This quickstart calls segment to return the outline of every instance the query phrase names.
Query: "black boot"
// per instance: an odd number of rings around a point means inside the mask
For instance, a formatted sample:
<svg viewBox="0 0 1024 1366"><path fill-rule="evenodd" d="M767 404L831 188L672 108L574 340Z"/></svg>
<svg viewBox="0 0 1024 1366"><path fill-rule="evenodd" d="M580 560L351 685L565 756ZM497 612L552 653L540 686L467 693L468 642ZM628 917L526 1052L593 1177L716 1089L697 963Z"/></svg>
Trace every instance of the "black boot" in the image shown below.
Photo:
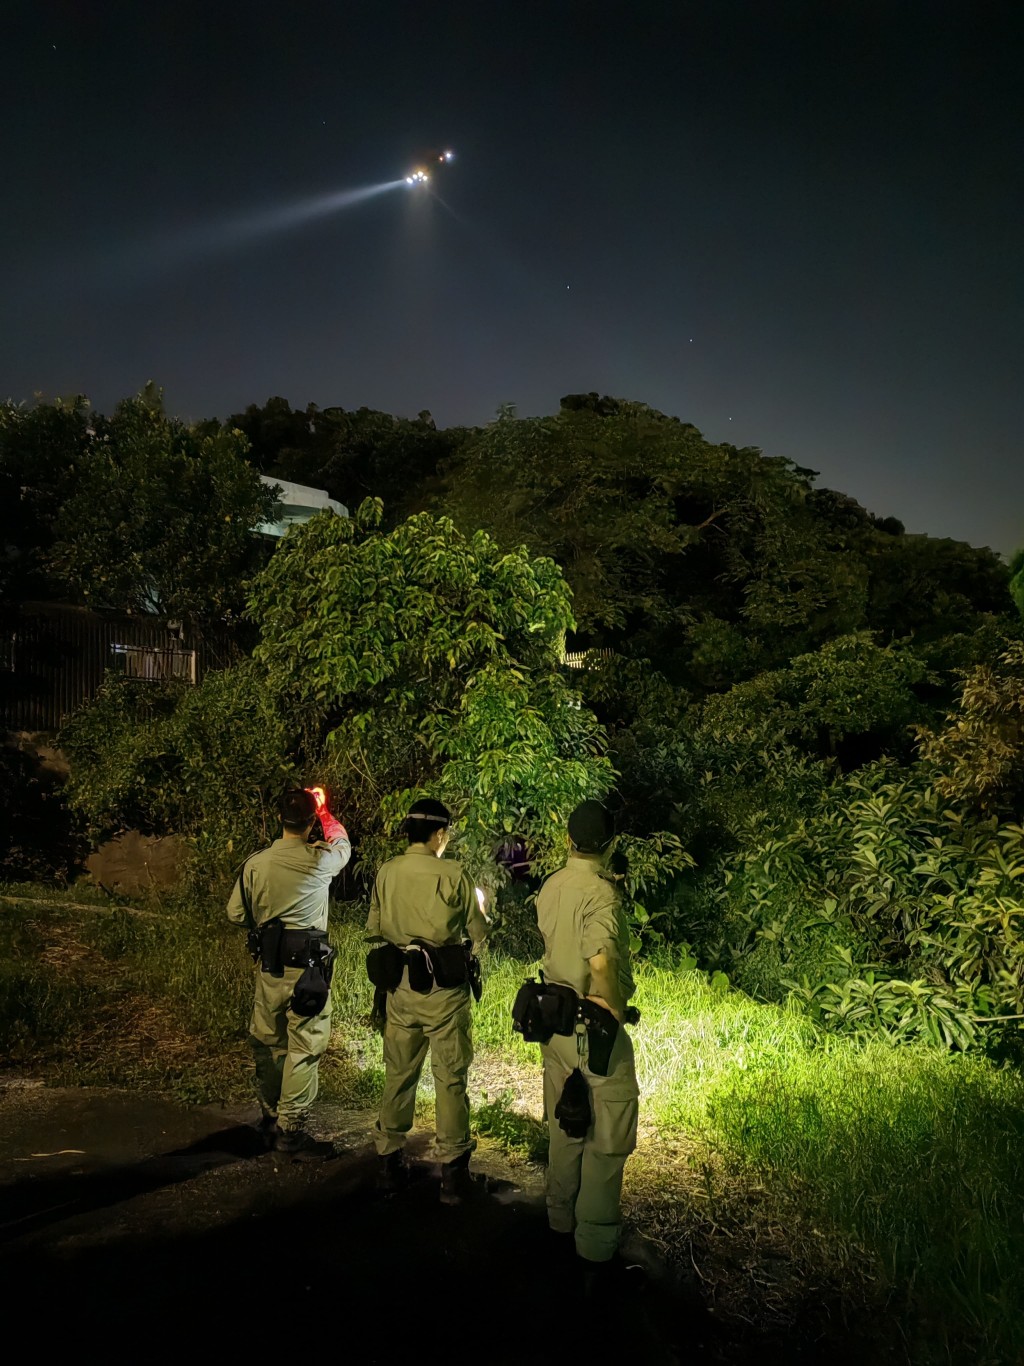
<svg viewBox="0 0 1024 1366"><path fill-rule="evenodd" d="M404 1188L408 1181L408 1171L405 1161L404 1153L401 1149L378 1157L378 1163L376 1185L378 1190L385 1194L392 1194Z"/></svg>
<svg viewBox="0 0 1024 1366"><path fill-rule="evenodd" d="M462 1203L472 1192L472 1179L469 1172L470 1153L466 1152L452 1162L442 1164L441 1175L440 1202L449 1205L457 1205Z"/></svg>
<svg viewBox="0 0 1024 1366"><path fill-rule="evenodd" d="M264 1112L258 1126L258 1131L267 1149L272 1149L275 1144L276 1137L279 1131L277 1117Z"/></svg>
<svg viewBox="0 0 1024 1366"><path fill-rule="evenodd" d="M284 1129L279 1127L274 1138L273 1151L296 1160L325 1159L338 1155L332 1143L314 1140L304 1129Z"/></svg>

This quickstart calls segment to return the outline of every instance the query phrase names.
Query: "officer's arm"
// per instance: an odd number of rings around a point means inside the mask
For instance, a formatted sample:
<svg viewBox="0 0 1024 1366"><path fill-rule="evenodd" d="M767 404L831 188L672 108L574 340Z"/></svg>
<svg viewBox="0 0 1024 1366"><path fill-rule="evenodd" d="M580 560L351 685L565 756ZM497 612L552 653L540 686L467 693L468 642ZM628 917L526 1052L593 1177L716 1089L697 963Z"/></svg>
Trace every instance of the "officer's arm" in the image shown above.
<svg viewBox="0 0 1024 1366"><path fill-rule="evenodd" d="M619 1020L623 1019L627 1003L622 992L619 976L618 952L620 896L612 884L602 883L599 890L591 897L582 914L583 935L581 949L590 969L591 980L588 998L605 1007Z"/></svg>
<svg viewBox="0 0 1024 1366"><path fill-rule="evenodd" d="M344 828L339 826L341 834L327 842L320 842L316 844L318 870L326 876L334 878L348 863L351 855L351 845Z"/></svg>
<svg viewBox="0 0 1024 1366"><path fill-rule="evenodd" d="M464 871L460 883L460 896L466 912L466 933L471 940L475 950L481 946L488 936L492 927L477 898L475 885Z"/></svg>
<svg viewBox="0 0 1024 1366"><path fill-rule="evenodd" d="M380 874L375 880L371 895L370 906L366 927L367 938L376 938L381 936L381 909L379 891Z"/></svg>
<svg viewBox="0 0 1024 1366"><path fill-rule="evenodd" d="M239 925L247 925L250 919L243 895L242 880L245 875L244 869L236 879L227 906L227 917L231 923Z"/></svg>
<svg viewBox="0 0 1024 1366"><path fill-rule="evenodd" d="M591 989L587 999L595 1002L611 1012L620 1023L623 1021L627 1004L621 989L617 959L605 951L595 955L588 960L591 976Z"/></svg>

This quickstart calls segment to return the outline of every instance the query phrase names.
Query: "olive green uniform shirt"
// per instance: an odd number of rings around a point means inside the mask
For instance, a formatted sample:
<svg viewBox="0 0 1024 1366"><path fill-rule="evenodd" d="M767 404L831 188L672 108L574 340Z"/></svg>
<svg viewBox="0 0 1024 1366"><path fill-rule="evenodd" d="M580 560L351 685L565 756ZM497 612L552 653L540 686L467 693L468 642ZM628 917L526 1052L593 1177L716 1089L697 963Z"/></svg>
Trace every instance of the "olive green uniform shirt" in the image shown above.
<svg viewBox="0 0 1024 1366"><path fill-rule="evenodd" d="M635 989L630 966L629 931L618 890L602 873L603 864L599 856L573 854L564 867L546 880L537 896L538 925L545 944L543 968L546 980L571 987L582 997L591 993L590 959L602 953L615 962L623 998L628 1001Z"/></svg>
<svg viewBox="0 0 1024 1366"><path fill-rule="evenodd" d="M331 881L348 863L352 848L347 837L343 836L334 841L309 843L298 839L280 837L271 846L248 859L232 891L227 908L228 919L235 924L247 925L243 888L256 926L277 917L286 928L326 931L328 922L328 894Z"/></svg>
<svg viewBox="0 0 1024 1366"><path fill-rule="evenodd" d="M459 943L467 936L477 945L486 938L489 926L478 905L474 885L460 863L450 858L439 858L423 844L414 844L382 865L375 880L367 924L368 936L382 938L400 947L406 947L413 939L421 939L436 946Z"/></svg>

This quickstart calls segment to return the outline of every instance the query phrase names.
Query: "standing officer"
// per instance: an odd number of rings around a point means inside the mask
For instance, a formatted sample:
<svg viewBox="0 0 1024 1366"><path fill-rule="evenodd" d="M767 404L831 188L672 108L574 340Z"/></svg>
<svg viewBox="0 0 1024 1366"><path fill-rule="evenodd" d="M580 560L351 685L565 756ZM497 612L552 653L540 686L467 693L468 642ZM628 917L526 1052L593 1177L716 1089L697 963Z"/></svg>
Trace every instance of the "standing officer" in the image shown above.
<svg viewBox="0 0 1024 1366"><path fill-rule="evenodd" d="M308 1114L317 1093L319 1060L330 1039L331 1001L315 1016L298 1015L291 1007L293 991L308 961L327 949L328 893L331 881L349 861L351 848L345 827L330 814L323 789L285 791L278 808L283 828L281 837L246 861L236 881L227 908L228 919L258 934L260 958L250 1030L264 1135L276 1151L303 1157L325 1151L305 1131ZM321 821L324 841L307 842L316 817Z"/></svg>
<svg viewBox="0 0 1024 1366"><path fill-rule="evenodd" d="M603 1076L589 1067L588 1035L578 1025L576 1034L554 1034L541 1046L544 1063L544 1106L549 1129L547 1204L549 1227L557 1233L575 1233L576 1252L588 1265L610 1263L617 1250L621 1222L620 1199L624 1164L637 1143L638 1091L632 1043L623 1025L634 984L630 970L628 929L618 888L603 875L605 855L613 833L611 818L601 802L587 800L571 814L568 824L570 856L565 867L547 878L537 897L538 924L545 946L543 967L545 982L567 988L612 1015L619 1024ZM569 1138L555 1117L567 1078L579 1067L589 1091L592 1121L585 1137Z"/></svg>
<svg viewBox="0 0 1024 1366"><path fill-rule="evenodd" d="M429 1047L435 1087L435 1158L441 1162L441 1202L458 1205L469 1189L468 1161L475 1142L470 1138L467 1075L472 1056L470 991L466 939L475 947L485 939L489 925L478 904L473 883L458 861L442 857L449 840L450 813L440 802L428 799L414 803L403 827L409 841L406 851L382 864L375 880L367 926L370 939L387 941L381 948L395 969L387 991L383 1050L386 1076L375 1140L379 1161L379 1186L385 1190L396 1190L405 1180L403 1148L413 1123L417 1085Z"/></svg>

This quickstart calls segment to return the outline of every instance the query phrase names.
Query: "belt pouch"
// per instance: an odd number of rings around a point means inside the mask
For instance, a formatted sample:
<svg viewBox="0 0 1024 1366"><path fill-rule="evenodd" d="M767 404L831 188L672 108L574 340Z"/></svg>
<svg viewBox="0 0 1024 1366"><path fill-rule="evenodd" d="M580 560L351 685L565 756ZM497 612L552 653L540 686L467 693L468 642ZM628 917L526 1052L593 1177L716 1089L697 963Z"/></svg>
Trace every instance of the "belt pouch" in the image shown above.
<svg viewBox="0 0 1024 1366"><path fill-rule="evenodd" d="M366 968L369 979L374 986L385 991L393 991L400 984L404 965L404 957L401 950L395 944L383 943L372 949L366 956Z"/></svg>
<svg viewBox="0 0 1024 1366"><path fill-rule="evenodd" d="M579 1068L574 1068L567 1078L555 1108L555 1115L560 1127L567 1136L574 1139L585 1139L591 1125L592 1117L590 1098L590 1089L583 1074Z"/></svg>
<svg viewBox="0 0 1024 1366"><path fill-rule="evenodd" d="M579 998L576 992L571 988L556 984L545 983L538 1001L538 1010L541 1027L550 1034L568 1036L574 1033L579 1004Z"/></svg>
<svg viewBox="0 0 1024 1366"><path fill-rule="evenodd" d="M466 951L461 944L449 944L440 946L431 946L428 950L433 966L434 981L440 988L452 988L465 985L468 979Z"/></svg>
<svg viewBox="0 0 1024 1366"><path fill-rule="evenodd" d="M412 990L420 994L428 994L433 987L435 978L430 959L422 947L411 946L405 953L405 963L408 970L409 985ZM430 949L431 955L435 950Z"/></svg>
<svg viewBox="0 0 1024 1366"><path fill-rule="evenodd" d="M277 977L283 976L283 944L284 928L279 920L273 919L260 927L260 961L262 971Z"/></svg>
<svg viewBox="0 0 1024 1366"><path fill-rule="evenodd" d="M547 1043L553 1031L545 1027L540 1010L540 1000L545 988L543 984L532 978L522 983L513 1004L512 1013L513 1030L522 1036L525 1042Z"/></svg>
<svg viewBox="0 0 1024 1366"><path fill-rule="evenodd" d="M296 983L289 1006L290 1011L298 1016L308 1018L321 1014L327 1007L330 997L330 988L318 961L307 966Z"/></svg>

